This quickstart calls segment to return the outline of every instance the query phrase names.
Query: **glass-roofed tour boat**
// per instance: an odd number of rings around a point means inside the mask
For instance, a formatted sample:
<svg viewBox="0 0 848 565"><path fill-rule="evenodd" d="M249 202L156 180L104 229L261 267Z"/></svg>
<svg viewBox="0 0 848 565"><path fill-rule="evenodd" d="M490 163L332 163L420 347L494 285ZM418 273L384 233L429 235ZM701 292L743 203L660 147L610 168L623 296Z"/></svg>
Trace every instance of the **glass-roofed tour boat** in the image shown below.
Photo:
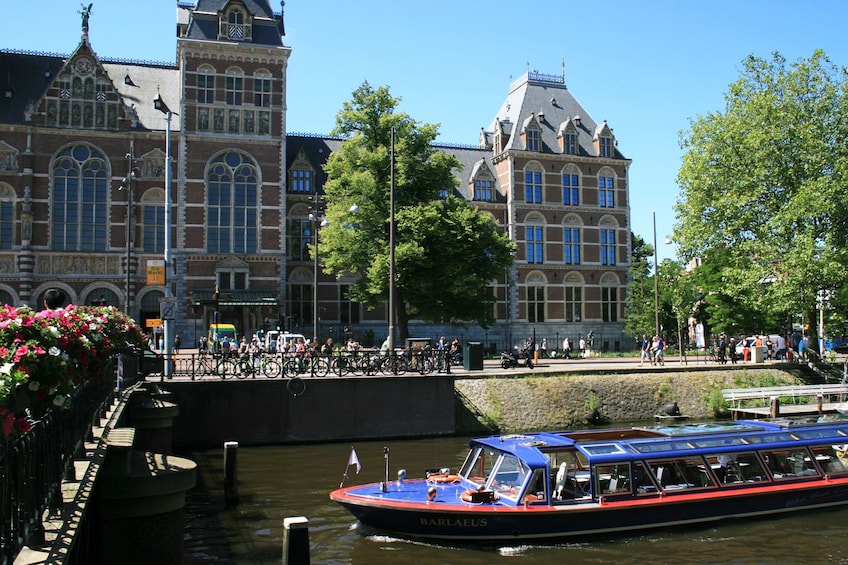
<svg viewBox="0 0 848 565"><path fill-rule="evenodd" d="M848 500L848 419L821 421L814 419L743 421L594 430L501 435L471 440L467 458L458 472L444 468L417 479L408 479L402 469L395 480L384 482L338 488L329 497L344 506L364 525L401 536L452 541L499 541L572 539L735 518L759 516L844 505Z"/></svg>

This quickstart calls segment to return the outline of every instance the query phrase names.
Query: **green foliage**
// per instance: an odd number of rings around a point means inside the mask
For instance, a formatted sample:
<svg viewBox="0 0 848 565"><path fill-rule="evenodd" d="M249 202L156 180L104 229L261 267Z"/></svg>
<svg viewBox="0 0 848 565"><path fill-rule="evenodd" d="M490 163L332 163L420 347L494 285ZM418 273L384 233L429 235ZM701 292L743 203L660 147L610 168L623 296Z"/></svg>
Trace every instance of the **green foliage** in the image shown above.
<svg viewBox="0 0 848 565"><path fill-rule="evenodd" d="M708 409L713 416L718 418L729 416L729 405L722 393L721 388L715 387L710 390L707 400L707 405Z"/></svg>
<svg viewBox="0 0 848 565"><path fill-rule="evenodd" d="M631 233L632 244L631 253L631 265L629 271L630 284L627 295L627 311L624 329L626 333L638 339L642 334L653 335L655 331L655 307L654 278L650 276L653 266L652 261L654 250L653 246L647 243L638 235Z"/></svg>
<svg viewBox="0 0 848 565"><path fill-rule="evenodd" d="M833 65L822 51L816 51L810 59L801 59L789 66L777 52L769 59L746 57L739 79L729 86L724 110L699 116L681 136L681 146L685 152L678 179L681 190L674 236L683 258L709 257L718 263L704 292L725 292L724 300L715 300L710 318L732 314L732 298L764 313L763 323L786 323L789 314L814 311L816 290L848 288L848 199L843 198L848 174L848 82L846 69ZM842 289L834 300L843 312L848 296ZM724 323L714 319L714 327Z"/></svg>
<svg viewBox="0 0 848 565"><path fill-rule="evenodd" d="M384 304L388 297L390 262L390 224L392 181L394 185L396 306L400 337L406 337L408 320L416 317L435 322L476 322L485 327L492 323L494 293L490 286L493 281L503 280L511 264L514 245L497 227L491 216L456 198L439 199L439 191L453 188L458 184L453 172L462 168L455 158L432 147L437 134L436 126L418 123L405 114L395 112L399 99L391 97L386 86L375 89L365 83L356 90L337 116L334 134L344 138L340 148L331 155L324 167L328 177L325 187L329 225L320 229L322 269L329 274L353 278L349 298L372 308ZM394 168L391 159L394 136Z"/></svg>

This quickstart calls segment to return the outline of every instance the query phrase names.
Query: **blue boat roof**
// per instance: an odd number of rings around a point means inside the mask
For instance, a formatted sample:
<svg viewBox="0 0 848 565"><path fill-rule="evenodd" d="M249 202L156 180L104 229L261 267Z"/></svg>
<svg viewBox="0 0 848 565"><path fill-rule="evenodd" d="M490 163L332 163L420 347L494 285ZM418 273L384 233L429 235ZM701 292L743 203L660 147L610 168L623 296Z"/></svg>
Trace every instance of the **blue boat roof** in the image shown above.
<svg viewBox="0 0 848 565"><path fill-rule="evenodd" d="M547 463L546 452L576 449L590 459L616 457L639 457L665 454L696 453L702 449L714 452L738 450L742 447L752 448L768 444L796 444L826 440L848 444L848 418L831 416L827 418L813 418L697 423L681 423L640 427L498 435L472 440L471 445L477 445L498 451L512 453L533 467L541 467Z"/></svg>

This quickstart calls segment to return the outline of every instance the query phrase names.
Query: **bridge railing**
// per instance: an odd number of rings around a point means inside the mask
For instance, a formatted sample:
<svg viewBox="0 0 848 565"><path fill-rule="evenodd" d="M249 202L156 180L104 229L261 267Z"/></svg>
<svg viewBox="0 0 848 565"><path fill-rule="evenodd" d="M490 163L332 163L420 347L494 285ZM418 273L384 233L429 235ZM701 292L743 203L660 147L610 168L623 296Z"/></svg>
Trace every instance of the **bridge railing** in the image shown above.
<svg viewBox="0 0 848 565"><path fill-rule="evenodd" d="M61 411L52 410L33 423L30 432L8 443L0 443L0 563L11 563L24 545L43 543L43 519L48 511L58 511L62 502L61 484L64 477L72 471L75 453L81 450L94 425L99 425L99 419L114 400L118 375L113 364L98 381L84 381L75 391L70 408Z"/></svg>

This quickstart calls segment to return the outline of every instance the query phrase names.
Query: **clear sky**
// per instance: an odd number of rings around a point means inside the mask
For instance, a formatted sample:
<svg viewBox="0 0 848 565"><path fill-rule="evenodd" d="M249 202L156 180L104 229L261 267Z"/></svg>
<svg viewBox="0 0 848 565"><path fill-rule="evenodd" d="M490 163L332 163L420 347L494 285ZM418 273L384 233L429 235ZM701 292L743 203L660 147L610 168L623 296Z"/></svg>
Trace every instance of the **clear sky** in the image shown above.
<svg viewBox="0 0 848 565"><path fill-rule="evenodd" d="M660 260L674 255L674 247L663 244L674 223L672 206L678 195L676 176L680 163L679 134L696 116L723 109L727 85L738 78L742 60L750 53L763 58L778 50L789 62L808 57L819 47L839 66L848 65L848 42L843 27L848 18L848 1L806 2L779 0L607 0L601 3L553 0L286 0L284 42L292 48L288 79L288 132L325 134L332 129L337 112L357 87L367 80L372 86L388 86L394 96L402 98L399 110L422 122L440 124L440 142L474 145L481 128L489 125L507 93L510 82L528 70L559 76L564 59L566 85L596 121L606 119L616 135L622 153L633 161L630 170L632 231L649 242L653 240L652 213L656 218ZM176 51L174 0L94 0L90 23L91 44L99 56L174 63ZM69 0L5 1L0 48L70 54L80 41L80 1ZM280 11L280 0L271 0L272 9Z"/></svg>

